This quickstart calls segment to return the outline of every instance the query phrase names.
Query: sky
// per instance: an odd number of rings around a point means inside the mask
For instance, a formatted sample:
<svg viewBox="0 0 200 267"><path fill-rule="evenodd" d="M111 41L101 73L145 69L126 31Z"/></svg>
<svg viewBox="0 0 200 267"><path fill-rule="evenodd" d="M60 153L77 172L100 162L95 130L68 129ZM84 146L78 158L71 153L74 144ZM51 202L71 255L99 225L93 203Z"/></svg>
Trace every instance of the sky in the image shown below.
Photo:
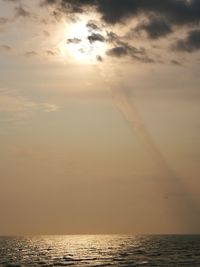
<svg viewBox="0 0 200 267"><path fill-rule="evenodd" d="M200 0L194 0L70 0L0 0L0 217L0 235L36 234L139 234L200 233L200 89Z"/></svg>

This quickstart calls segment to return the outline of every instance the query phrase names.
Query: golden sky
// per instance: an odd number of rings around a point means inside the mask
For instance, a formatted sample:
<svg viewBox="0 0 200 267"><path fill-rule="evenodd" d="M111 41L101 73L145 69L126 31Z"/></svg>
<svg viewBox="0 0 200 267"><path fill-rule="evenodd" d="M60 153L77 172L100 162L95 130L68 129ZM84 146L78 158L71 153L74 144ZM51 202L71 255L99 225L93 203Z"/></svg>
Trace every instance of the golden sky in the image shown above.
<svg viewBox="0 0 200 267"><path fill-rule="evenodd" d="M63 234L96 233L193 233L200 232L200 168L200 93L199 89L200 79L199 72L200 52L200 6L198 0L187 1L168 0L164 2L141 0L109 0L86 1L59 0L34 1L28 0L0 0L0 181L0 207L1 221L0 234Z"/></svg>

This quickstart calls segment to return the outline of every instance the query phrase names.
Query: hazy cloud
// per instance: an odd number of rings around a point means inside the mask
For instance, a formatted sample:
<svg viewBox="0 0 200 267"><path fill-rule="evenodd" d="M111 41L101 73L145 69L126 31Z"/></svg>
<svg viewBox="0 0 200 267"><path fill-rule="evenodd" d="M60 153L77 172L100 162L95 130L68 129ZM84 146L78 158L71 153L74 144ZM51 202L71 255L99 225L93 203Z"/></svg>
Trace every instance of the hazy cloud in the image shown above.
<svg viewBox="0 0 200 267"><path fill-rule="evenodd" d="M45 51L47 55L51 56L55 56L58 55L58 52L53 50L47 50Z"/></svg>
<svg viewBox="0 0 200 267"><path fill-rule="evenodd" d="M49 31L45 30L44 29L43 33L46 37L50 37L50 35Z"/></svg>
<svg viewBox="0 0 200 267"><path fill-rule="evenodd" d="M0 17L0 22L1 26L3 24L5 24L9 22L9 19L4 17Z"/></svg>
<svg viewBox="0 0 200 267"><path fill-rule="evenodd" d="M175 60L171 60L171 63L174 65L179 65L180 67L181 63L179 61Z"/></svg>
<svg viewBox="0 0 200 267"><path fill-rule="evenodd" d="M13 2L14 3L21 2L21 0L2 0L5 2Z"/></svg>
<svg viewBox="0 0 200 267"><path fill-rule="evenodd" d="M32 50L33 51L27 51L25 54L26 58L27 57L37 56L39 54L37 52Z"/></svg>
<svg viewBox="0 0 200 267"><path fill-rule="evenodd" d="M31 13L24 8L25 7L19 6L18 7L17 6L15 10L16 12L16 16L19 17L30 17L31 15Z"/></svg>
<svg viewBox="0 0 200 267"><path fill-rule="evenodd" d="M44 112L54 112L58 110L58 106L54 104L44 103L40 106L42 106L44 110Z"/></svg>
<svg viewBox="0 0 200 267"><path fill-rule="evenodd" d="M31 101L25 97L20 96L16 93L17 92L0 89L0 120L7 121L13 121L23 119L29 117L32 113L37 107L37 105L35 102Z"/></svg>
<svg viewBox="0 0 200 267"><path fill-rule="evenodd" d="M58 106L54 104L48 103L40 103L33 101L26 97L18 94L16 91L12 90L0 89L0 121L6 121L8 122L17 121L21 120L26 119L31 116L35 112L40 110L44 112L54 112L58 110Z"/></svg>
<svg viewBox="0 0 200 267"><path fill-rule="evenodd" d="M0 51L7 51L8 52L12 50L11 46L7 45L3 44L5 45L0 45Z"/></svg>

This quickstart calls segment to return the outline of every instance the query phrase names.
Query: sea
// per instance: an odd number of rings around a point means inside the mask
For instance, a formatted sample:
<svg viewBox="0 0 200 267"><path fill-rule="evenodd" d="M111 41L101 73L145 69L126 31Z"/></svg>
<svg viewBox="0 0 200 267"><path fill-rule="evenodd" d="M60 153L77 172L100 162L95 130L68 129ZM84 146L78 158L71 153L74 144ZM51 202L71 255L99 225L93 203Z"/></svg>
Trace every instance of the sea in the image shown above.
<svg viewBox="0 0 200 267"><path fill-rule="evenodd" d="M0 237L0 266L49 266L75 266L79 267L96 266L163 266L181 266L200 267L200 235L170 235L136 236L114 235L71 235L67 236L36 236L14 237Z"/></svg>

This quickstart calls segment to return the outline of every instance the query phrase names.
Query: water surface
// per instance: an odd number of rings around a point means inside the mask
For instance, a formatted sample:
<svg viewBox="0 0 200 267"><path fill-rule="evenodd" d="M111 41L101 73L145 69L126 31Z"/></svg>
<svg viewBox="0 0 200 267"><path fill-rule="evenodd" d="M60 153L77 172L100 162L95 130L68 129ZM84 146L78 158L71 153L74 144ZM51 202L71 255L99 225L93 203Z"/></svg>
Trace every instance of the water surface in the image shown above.
<svg viewBox="0 0 200 267"><path fill-rule="evenodd" d="M175 266L186 266L195 267L200 266L200 236L126 236L115 235L111 236L107 235L79 235L75 236L46 236L24 237L0 237L0 266L76 266L80 267L89 266Z"/></svg>

